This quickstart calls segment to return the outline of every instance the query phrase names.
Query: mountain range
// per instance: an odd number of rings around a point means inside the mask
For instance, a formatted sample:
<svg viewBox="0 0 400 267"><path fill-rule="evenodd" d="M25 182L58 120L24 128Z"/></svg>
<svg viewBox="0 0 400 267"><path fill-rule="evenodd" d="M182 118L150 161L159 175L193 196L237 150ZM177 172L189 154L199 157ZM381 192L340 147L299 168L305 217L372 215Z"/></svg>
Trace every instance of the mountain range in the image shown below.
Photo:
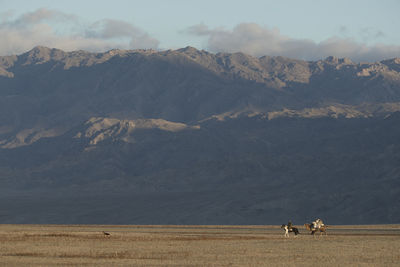
<svg viewBox="0 0 400 267"><path fill-rule="evenodd" d="M24 54L0 57L0 222L5 223L66 223L129 224L270 224L292 222L302 224L321 216L327 224L341 224L400 223L400 57L373 63L355 63L348 59L331 57L317 61L304 61L281 57L254 57L241 53L211 53L190 47L166 51L144 50L111 50L101 54L79 51L68 52L37 46Z"/></svg>

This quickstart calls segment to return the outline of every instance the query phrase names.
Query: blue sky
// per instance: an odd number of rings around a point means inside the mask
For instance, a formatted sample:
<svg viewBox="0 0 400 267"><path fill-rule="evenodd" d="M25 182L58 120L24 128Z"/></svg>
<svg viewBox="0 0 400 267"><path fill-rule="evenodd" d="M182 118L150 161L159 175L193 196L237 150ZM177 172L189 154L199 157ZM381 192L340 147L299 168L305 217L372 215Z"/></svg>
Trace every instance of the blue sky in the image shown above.
<svg viewBox="0 0 400 267"><path fill-rule="evenodd" d="M245 1L207 0L150 0L146 1L124 0L105 1L101 0L71 0L67 1L43 0L0 0L0 33L2 37L0 44L0 55L17 54L28 50L37 44L69 50L83 49L93 51L103 51L114 48L131 49L141 48L174 49L189 45L214 52L236 52L241 51L255 56L268 55L280 55L309 60L313 60L332 55L340 57L349 57L357 61L371 61L400 56L400 19L398 13L400 6L400 0L353 0L319 1L313 0L291 1L287 0L273 1L249 0Z"/></svg>

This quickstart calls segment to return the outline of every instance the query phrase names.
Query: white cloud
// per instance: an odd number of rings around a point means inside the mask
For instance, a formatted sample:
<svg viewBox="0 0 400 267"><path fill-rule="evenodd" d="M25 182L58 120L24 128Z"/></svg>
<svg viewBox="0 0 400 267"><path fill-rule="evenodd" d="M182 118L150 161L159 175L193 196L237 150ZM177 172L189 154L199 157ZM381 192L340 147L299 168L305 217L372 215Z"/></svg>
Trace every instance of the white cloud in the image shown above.
<svg viewBox="0 0 400 267"><path fill-rule="evenodd" d="M265 55L276 56L283 56L300 59L309 60L316 60L328 57L328 56L347 57L357 62L364 61L377 61L388 58L400 57L400 46L393 46L378 44L370 46L366 44L359 43L350 38L345 38L333 37L318 43L312 40L304 39L295 39L281 34L278 29L274 28L263 27L254 23L243 23L238 25L232 30L225 30L220 28L214 29L210 29L204 24L195 25L187 29L186 32L197 36L205 36L207 39L207 49L213 52L243 52L255 56L261 56ZM377 38L383 35L382 31L378 31L368 35ZM347 31L344 26L342 31Z"/></svg>
<svg viewBox="0 0 400 267"><path fill-rule="evenodd" d="M159 42L140 29L129 23L124 21L104 19L93 23L89 25L85 25L79 17L54 10L43 9L39 9L33 12L26 13L16 18L7 13L0 13L0 34L1 38L0 47L0 55L5 55L18 54L31 49L35 46L40 45L62 49L68 51L81 49L91 51L103 51L115 48L127 49L146 48L158 48Z"/></svg>

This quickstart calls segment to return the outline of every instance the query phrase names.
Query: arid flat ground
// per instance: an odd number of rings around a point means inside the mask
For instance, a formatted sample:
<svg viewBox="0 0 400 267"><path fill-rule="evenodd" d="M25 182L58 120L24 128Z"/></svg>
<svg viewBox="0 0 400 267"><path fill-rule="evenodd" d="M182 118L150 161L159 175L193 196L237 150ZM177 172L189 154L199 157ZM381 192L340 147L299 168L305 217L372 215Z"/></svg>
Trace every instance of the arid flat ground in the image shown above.
<svg viewBox="0 0 400 267"><path fill-rule="evenodd" d="M302 234L296 237L292 233L289 238L285 238L279 226L131 226L87 225L0 225L0 266L144 266L400 266L400 225L336 226L329 226L327 236L311 236L303 226L297 226ZM103 231L110 233L109 237L104 235Z"/></svg>

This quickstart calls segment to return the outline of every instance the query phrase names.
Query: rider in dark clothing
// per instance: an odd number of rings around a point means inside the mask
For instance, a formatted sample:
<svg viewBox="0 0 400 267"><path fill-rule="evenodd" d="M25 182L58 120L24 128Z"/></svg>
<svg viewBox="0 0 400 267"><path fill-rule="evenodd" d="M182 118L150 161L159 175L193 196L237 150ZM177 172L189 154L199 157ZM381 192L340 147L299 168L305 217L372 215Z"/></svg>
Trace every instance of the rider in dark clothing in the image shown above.
<svg viewBox="0 0 400 267"><path fill-rule="evenodd" d="M293 226L291 221L289 221L287 225L288 229L291 229Z"/></svg>

